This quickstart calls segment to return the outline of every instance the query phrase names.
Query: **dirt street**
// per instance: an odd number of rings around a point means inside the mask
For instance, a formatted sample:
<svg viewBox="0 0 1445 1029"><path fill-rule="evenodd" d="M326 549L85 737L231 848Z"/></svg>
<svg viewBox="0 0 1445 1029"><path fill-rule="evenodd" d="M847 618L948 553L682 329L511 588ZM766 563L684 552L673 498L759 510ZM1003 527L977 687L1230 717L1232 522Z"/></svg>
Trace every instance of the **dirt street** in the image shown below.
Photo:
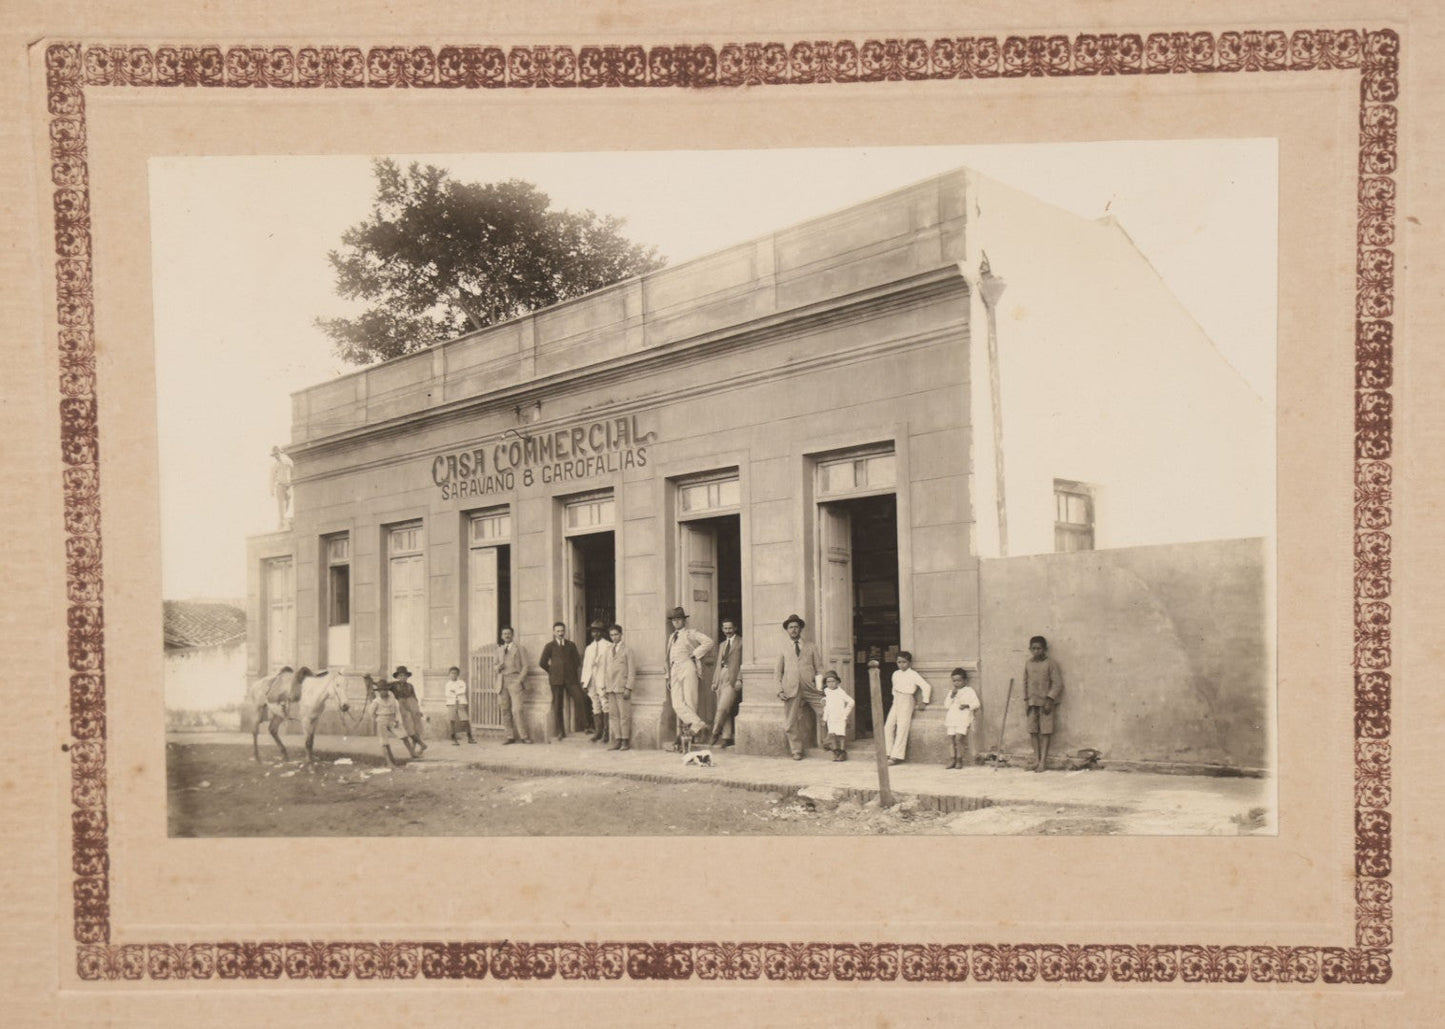
<svg viewBox="0 0 1445 1029"><path fill-rule="evenodd" d="M1078 772L1046 777L1020 772L970 772L956 780L940 770L918 767L895 776L896 805L885 810L867 798L868 769L818 761L811 765L755 757L725 758L726 782L706 781L711 773L685 772L672 755L637 753L617 762L628 771L609 775L597 760L605 756L581 744L502 751L498 746L438 747L393 773L364 741L318 740L318 763L310 770L297 760L259 765L239 737L228 743L196 736L168 741L169 827L172 836L798 835L939 834L966 835L1230 835L1275 832L1265 781ZM918 798L932 789L944 796L987 798L984 804L942 811Z"/></svg>
<svg viewBox="0 0 1445 1029"><path fill-rule="evenodd" d="M815 810L812 802L794 797L698 782L655 783L602 775L503 774L454 763L417 761L392 773L379 757L353 757L348 764L322 763L308 771L302 762L257 765L246 748L223 745L169 743L168 748L169 835L180 837L246 836L719 835L835 835L945 832L939 822L948 817L931 812L881 811L847 804L832 810Z"/></svg>

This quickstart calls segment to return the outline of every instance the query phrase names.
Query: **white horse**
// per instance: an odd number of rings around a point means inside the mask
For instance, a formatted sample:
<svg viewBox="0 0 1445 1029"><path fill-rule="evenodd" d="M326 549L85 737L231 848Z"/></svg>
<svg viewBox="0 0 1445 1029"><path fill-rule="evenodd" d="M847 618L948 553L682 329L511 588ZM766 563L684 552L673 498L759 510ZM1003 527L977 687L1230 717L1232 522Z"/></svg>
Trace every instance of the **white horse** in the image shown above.
<svg viewBox="0 0 1445 1029"><path fill-rule="evenodd" d="M248 690L246 704L256 713L253 728L253 757L260 763L258 738L262 722L266 721L284 761L289 755L278 731L284 720L293 719L300 721L304 735L308 766L314 761L313 746L317 723L328 700L333 700L342 713L349 711L342 675L334 669L317 675L304 665L286 681L291 670L288 665L274 676L256 681Z"/></svg>

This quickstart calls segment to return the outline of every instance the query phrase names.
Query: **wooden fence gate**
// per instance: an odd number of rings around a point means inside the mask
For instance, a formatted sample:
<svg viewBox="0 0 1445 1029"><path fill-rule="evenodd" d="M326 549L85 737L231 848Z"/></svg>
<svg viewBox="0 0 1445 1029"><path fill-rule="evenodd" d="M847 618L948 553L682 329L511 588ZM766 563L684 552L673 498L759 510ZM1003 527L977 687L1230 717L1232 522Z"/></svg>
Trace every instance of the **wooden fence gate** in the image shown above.
<svg viewBox="0 0 1445 1029"><path fill-rule="evenodd" d="M497 659L495 648L474 652L470 657L468 682L470 718L474 728L498 730L503 729L501 712L500 689L497 674Z"/></svg>

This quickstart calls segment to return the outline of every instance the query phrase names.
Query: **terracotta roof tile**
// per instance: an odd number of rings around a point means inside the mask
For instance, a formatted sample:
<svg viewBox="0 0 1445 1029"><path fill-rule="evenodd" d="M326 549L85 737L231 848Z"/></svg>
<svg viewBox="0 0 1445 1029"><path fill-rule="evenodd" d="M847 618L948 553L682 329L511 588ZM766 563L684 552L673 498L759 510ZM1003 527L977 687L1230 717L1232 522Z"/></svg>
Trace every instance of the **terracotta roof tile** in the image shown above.
<svg viewBox="0 0 1445 1029"><path fill-rule="evenodd" d="M224 645L242 642L246 637L246 618L244 610L232 604L188 601L164 601L164 635L166 648L188 648Z"/></svg>

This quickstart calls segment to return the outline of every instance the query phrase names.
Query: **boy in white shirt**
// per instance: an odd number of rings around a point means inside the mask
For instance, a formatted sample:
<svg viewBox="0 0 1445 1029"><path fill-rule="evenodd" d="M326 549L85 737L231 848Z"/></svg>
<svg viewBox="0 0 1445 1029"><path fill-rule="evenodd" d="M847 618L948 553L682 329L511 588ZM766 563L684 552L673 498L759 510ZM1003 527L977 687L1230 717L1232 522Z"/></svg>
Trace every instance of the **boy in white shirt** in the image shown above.
<svg viewBox="0 0 1445 1029"><path fill-rule="evenodd" d="M842 687L840 677L835 671L829 670L824 677L824 721L830 737L831 746L834 751L834 761L847 761L846 744L847 720L856 703Z"/></svg>
<svg viewBox="0 0 1445 1029"><path fill-rule="evenodd" d="M931 685L916 671L911 668L912 654L901 650L897 656L897 668L892 677L892 704L885 723L884 738L890 765L898 765L905 761L911 723L916 703L919 710L926 708L931 699Z"/></svg>
<svg viewBox="0 0 1445 1029"><path fill-rule="evenodd" d="M445 685L445 697L450 725L450 736L454 745L460 745L457 734L464 726L469 743L476 744L472 729L469 714L469 699L467 683L460 678L460 667L452 666L449 670L449 678Z"/></svg>
<svg viewBox="0 0 1445 1029"><path fill-rule="evenodd" d="M965 767L964 752L967 742L967 735L974 719L974 715L981 705L976 691L966 683L967 671L960 666L951 672L951 689L945 705L944 725L951 747L951 760L945 769L961 769Z"/></svg>

